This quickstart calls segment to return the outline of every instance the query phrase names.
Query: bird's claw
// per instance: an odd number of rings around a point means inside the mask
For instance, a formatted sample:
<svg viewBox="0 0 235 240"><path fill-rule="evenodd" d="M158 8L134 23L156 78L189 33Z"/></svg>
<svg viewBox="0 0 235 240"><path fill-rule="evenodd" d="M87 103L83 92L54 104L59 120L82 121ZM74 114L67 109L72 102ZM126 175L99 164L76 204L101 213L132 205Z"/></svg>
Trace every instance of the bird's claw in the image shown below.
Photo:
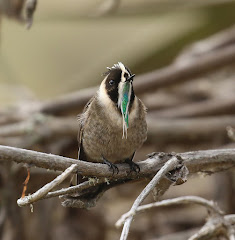
<svg viewBox="0 0 235 240"><path fill-rule="evenodd" d="M126 159L125 162L130 166L130 170L135 172L138 173L140 172L140 168L138 164L137 164L131 160L130 159Z"/></svg>
<svg viewBox="0 0 235 240"><path fill-rule="evenodd" d="M115 170L118 175L119 171L118 167L114 164L107 160L103 157L103 161L105 165L106 163L108 165L110 170L112 170L114 176Z"/></svg>

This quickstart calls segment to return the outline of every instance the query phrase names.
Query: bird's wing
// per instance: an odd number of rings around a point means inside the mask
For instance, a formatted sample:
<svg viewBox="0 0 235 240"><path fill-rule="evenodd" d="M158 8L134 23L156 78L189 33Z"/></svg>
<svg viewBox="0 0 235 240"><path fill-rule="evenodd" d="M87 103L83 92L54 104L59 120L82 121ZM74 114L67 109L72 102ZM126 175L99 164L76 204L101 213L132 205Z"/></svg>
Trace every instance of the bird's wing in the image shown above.
<svg viewBox="0 0 235 240"><path fill-rule="evenodd" d="M82 140L83 136L83 131L88 119L90 115L90 114L89 110L93 101L94 99L95 101L96 96L95 96L91 98L85 106L82 114L78 116L79 126L78 134L77 138L78 142L78 160L87 161L87 158L85 152L83 148ZM74 186L85 181L86 181L81 174L77 173L78 174L73 175L70 182L70 185Z"/></svg>
<svg viewBox="0 0 235 240"><path fill-rule="evenodd" d="M80 160L87 161L87 158L84 151L82 143L83 131L88 119L90 115L90 111L89 110L93 101L96 99L96 95L92 97L85 106L83 112L78 118L80 125L80 127L78 131L78 137L77 135L78 145L78 159Z"/></svg>

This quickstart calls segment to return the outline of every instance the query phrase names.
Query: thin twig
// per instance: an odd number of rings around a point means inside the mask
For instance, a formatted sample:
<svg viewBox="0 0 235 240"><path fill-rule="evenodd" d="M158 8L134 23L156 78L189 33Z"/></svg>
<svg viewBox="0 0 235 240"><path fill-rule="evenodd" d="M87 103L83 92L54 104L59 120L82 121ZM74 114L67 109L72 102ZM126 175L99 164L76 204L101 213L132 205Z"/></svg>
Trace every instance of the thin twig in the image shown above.
<svg viewBox="0 0 235 240"><path fill-rule="evenodd" d="M88 188L92 186L96 186L94 185L99 184L106 182L108 180L102 179L97 179L97 180L91 183L90 181L87 181L75 186L72 186L68 188L57 190L58 191L48 192L48 194L43 199L50 198L63 195L76 193L83 190Z"/></svg>
<svg viewBox="0 0 235 240"><path fill-rule="evenodd" d="M227 232L227 229L224 228L224 223L225 225L224 219L221 215L221 217L216 216L218 217L210 217L202 228L187 240L197 240L212 239L216 237L218 232L223 232L223 230L225 230L224 232Z"/></svg>
<svg viewBox="0 0 235 240"><path fill-rule="evenodd" d="M140 206L136 209L135 213L139 213L156 207L164 207L173 205L184 204L197 204L203 206L209 210L217 214L223 214L223 213L217 205L217 204L212 201L209 201L203 198L196 196L181 196L183 197L179 197L171 199L163 200L159 202L155 202L150 204L145 204L147 205ZM131 216L131 212L129 211L121 216L119 220L117 221L115 225L116 227L120 227L126 220L128 218Z"/></svg>
<svg viewBox="0 0 235 240"><path fill-rule="evenodd" d="M165 174L173 169L178 165L180 160L176 157L173 157L173 158L166 162L166 163L158 172L154 177L144 189L137 198L131 208L129 212L130 213L129 217L125 221L120 240L125 240L127 239L131 223L138 207L157 184L160 180L162 178L166 175Z"/></svg>
<svg viewBox="0 0 235 240"><path fill-rule="evenodd" d="M77 167L77 165L76 164L72 164L70 167L65 170L62 174L58 176L51 182L47 184L40 189L32 195L26 196L23 198L18 199L17 202L18 206L20 206L20 207L28 205L42 198L52 189L57 186L67 178Z"/></svg>

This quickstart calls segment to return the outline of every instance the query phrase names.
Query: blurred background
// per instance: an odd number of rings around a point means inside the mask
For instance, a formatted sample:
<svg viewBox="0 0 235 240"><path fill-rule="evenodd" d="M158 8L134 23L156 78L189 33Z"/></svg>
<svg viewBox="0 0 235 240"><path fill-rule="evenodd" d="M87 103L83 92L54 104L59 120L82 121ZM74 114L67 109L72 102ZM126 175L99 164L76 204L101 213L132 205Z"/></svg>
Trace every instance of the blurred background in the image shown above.
<svg viewBox="0 0 235 240"><path fill-rule="evenodd" d="M137 154L136 161L146 159L146 154L156 151L175 152L222 148L234 148L235 106L235 49L235 1L223 0L130 0L56 1L39 0L31 29L27 31L24 22L25 1L21 0L0 0L0 144L47 152L77 158L77 144L76 137L78 126L76 119L84 104L99 86L106 68L120 61L126 65L137 75L136 86L138 95L148 107L149 136L147 141ZM147 182L128 184L109 190L100 200L97 206L90 210L62 208L58 198L41 201L35 204L33 213L27 208L19 208L15 201L20 197L24 180L27 175L26 169L19 165L0 162L0 239L7 240L19 239L26 240L33 239L38 240L71 239L95 240L119 239L120 232L114 225L117 219L128 210ZM206 210L190 206L155 210L139 215L133 223L129 239L141 240L176 239L176 232L185 233L179 239L187 239L205 222ZM186 195L196 195L216 200L227 213L235 213L235 183L234 174L229 171L208 176L197 175L181 186L172 187L163 197L167 198ZM33 168L27 192L32 193L55 177L57 173ZM39 106L61 102L62 96L69 100L67 106L58 107L56 111L41 111ZM60 124L57 130L51 130L54 121L59 119L72 125L60 133L60 128L67 128ZM85 96L80 104L78 96ZM152 195L145 202L153 202Z"/></svg>

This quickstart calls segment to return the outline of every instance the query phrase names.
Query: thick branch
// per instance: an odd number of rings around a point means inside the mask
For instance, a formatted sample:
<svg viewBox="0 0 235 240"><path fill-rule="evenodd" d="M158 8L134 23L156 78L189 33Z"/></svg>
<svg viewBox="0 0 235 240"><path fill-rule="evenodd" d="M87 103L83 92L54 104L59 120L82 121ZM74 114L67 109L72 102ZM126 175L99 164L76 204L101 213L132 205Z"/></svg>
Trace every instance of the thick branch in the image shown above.
<svg viewBox="0 0 235 240"><path fill-rule="evenodd" d="M73 164L77 164L79 173L85 176L108 177L111 179L117 179L126 178L129 171L129 166L126 164L118 164L119 172L118 174L112 175L112 171L110 171L108 166L104 164L99 164L77 160L56 155L43 153L34 151L0 145L0 161L13 161L17 163L25 163L29 165L52 170L63 171ZM191 174L199 172L214 172L226 170L235 166L235 149L224 149L219 150L212 150L189 152L179 154L182 158L184 163ZM165 159L160 155L156 154L143 161L138 163L140 167L141 171L138 177L135 173L131 173L127 176L134 179L141 177L152 177L160 169L169 158ZM72 172L76 173L77 169Z"/></svg>

